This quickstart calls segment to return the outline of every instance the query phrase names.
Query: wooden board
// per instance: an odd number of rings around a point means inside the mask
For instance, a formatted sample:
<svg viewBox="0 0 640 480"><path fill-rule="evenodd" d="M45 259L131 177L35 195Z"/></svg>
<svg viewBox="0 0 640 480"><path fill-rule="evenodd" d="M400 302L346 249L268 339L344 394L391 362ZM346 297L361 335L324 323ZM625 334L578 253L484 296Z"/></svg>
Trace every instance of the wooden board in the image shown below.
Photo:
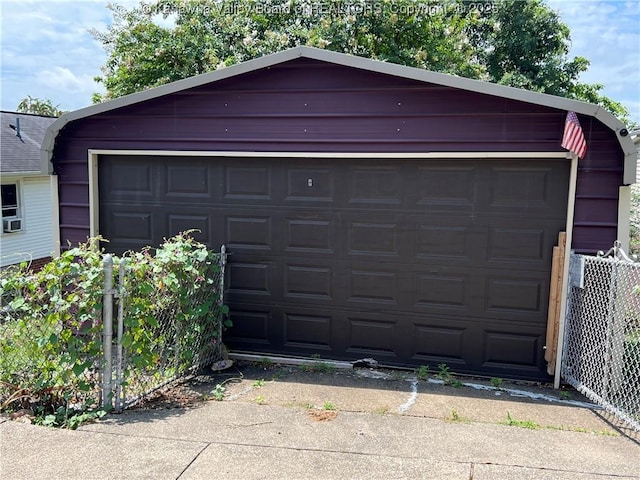
<svg viewBox="0 0 640 480"><path fill-rule="evenodd" d="M566 232L560 232L558 242L558 246L553 247L553 254L549 301L546 341L545 354L545 359L547 362L547 371L550 375L554 375L557 355L557 348L559 327L562 285L563 269L565 256L566 240Z"/></svg>

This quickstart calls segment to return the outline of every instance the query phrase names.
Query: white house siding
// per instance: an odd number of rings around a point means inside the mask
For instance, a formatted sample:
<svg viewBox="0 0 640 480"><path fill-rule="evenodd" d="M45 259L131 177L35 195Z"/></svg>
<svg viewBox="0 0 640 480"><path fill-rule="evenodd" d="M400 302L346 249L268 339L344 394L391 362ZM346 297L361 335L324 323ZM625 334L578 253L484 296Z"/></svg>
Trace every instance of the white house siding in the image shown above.
<svg viewBox="0 0 640 480"><path fill-rule="evenodd" d="M53 255L53 235L50 176L41 177L22 177L18 180L20 187L21 214L23 219L23 231L12 233L0 233L0 268L23 261L35 260Z"/></svg>

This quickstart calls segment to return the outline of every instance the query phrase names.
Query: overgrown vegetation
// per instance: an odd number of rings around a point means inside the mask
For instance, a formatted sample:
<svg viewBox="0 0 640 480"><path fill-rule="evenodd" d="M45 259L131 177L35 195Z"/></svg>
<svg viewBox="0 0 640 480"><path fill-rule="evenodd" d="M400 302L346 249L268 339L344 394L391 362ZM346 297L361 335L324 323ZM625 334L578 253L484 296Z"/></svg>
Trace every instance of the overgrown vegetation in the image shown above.
<svg viewBox="0 0 640 480"><path fill-rule="evenodd" d="M99 391L99 373L103 365L102 317L104 278L103 261L104 253L99 247L100 238L95 238L63 253L38 272L31 272L25 264L0 271L0 412L16 412L20 410L38 424L76 428L80 423L105 415L98 405ZM217 291L212 279L220 267L216 255L184 233L167 240L157 249L148 248L127 255L129 272L125 281L127 309L125 313L123 343L131 369L125 368L124 381L129 384L135 380L132 372L147 372L154 377L160 365L172 364L170 374L174 375L207 358L213 359L220 346L221 320L227 309L216 304L213 295L198 296L199 291ZM114 262L116 266L124 259L115 257Z"/></svg>

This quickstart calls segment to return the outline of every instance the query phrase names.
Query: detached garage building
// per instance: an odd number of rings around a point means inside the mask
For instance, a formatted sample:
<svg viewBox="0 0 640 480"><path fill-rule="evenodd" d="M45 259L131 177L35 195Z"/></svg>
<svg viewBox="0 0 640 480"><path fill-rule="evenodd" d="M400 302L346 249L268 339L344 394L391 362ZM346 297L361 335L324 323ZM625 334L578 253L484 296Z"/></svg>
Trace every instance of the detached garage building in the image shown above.
<svg viewBox="0 0 640 480"><path fill-rule="evenodd" d="M552 251L560 231L568 231L574 250L585 253L608 249L616 238L628 238L629 184L635 180L635 148L623 125L599 107L569 100L306 47L300 47L66 114L49 129L42 151L59 181L60 242L63 246L99 234L111 241L104 247L116 253L160 243L163 238L193 227L203 232L196 237L216 249L224 243L230 253L226 296L234 325L224 340L234 351L352 360L372 356L385 365L410 366L445 363L457 372L531 379L548 379L543 360ZM577 112L588 143L588 154L578 164L560 145L567 111Z"/></svg>

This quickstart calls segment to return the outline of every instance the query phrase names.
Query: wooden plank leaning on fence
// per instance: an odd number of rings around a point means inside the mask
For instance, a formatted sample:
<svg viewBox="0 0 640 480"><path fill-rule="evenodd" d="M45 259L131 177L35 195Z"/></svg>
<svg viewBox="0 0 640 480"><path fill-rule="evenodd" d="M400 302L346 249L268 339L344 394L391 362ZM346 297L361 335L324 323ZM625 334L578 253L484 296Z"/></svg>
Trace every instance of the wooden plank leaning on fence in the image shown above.
<svg viewBox="0 0 640 480"><path fill-rule="evenodd" d="M550 286L548 316L546 336L545 359L547 362L547 371L549 375L554 375L557 356L557 349L560 315L563 269L565 257L566 232L559 232L558 245L553 247L553 255Z"/></svg>

